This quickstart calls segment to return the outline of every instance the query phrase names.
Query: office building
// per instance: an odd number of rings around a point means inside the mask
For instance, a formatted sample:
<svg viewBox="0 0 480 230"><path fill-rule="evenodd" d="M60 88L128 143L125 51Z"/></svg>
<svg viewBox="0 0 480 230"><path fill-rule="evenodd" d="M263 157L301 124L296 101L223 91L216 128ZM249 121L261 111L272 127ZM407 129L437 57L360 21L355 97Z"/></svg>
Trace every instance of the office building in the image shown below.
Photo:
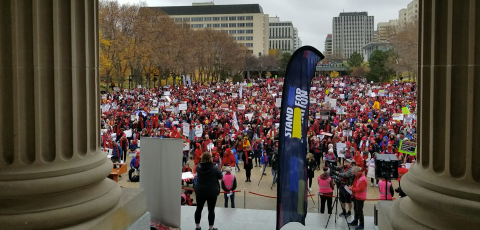
<svg viewBox="0 0 480 230"><path fill-rule="evenodd" d="M268 46L268 35L269 18L268 14L264 14L262 7L258 4L219 5L215 5L212 1L211 3L193 3L192 6L177 6L149 7L152 9L158 9L163 11L174 19L175 22L184 22L189 23L192 29L206 29L219 30L230 34L236 41L245 45L249 52L259 56L263 54L268 54L269 47Z"/></svg>
<svg viewBox="0 0 480 230"><path fill-rule="evenodd" d="M407 7L407 23L413 22L417 20L418 18L418 0L414 0L408 4Z"/></svg>
<svg viewBox="0 0 480 230"><path fill-rule="evenodd" d="M294 52L294 40L295 42L293 22L289 21L280 21L280 17L269 17L269 49L276 49L288 52Z"/></svg>
<svg viewBox="0 0 480 230"><path fill-rule="evenodd" d="M406 24L407 24L407 10L408 9L404 8L400 10L399 13L398 21L400 26L402 26Z"/></svg>
<svg viewBox="0 0 480 230"><path fill-rule="evenodd" d="M379 22L377 25L377 32L374 37L374 42L387 42L389 41L388 36L390 35L388 35L390 27L397 27L398 25L398 20L391 20L388 22Z"/></svg>
<svg viewBox="0 0 480 230"><path fill-rule="evenodd" d="M328 34L325 40L325 44L324 53L323 53L326 57L330 57L332 54L332 34Z"/></svg>
<svg viewBox="0 0 480 230"><path fill-rule="evenodd" d="M363 46L373 41L374 33L374 16L368 16L368 12L348 12L346 13L340 13L338 17L333 17L333 32L332 36L333 42L333 55L337 58L343 59L347 59L355 52L361 53Z"/></svg>
<svg viewBox="0 0 480 230"><path fill-rule="evenodd" d="M399 15L398 22L399 26L403 26L409 23L414 22L417 20L418 20L418 16L419 6L418 0L412 0L407 6L407 8L404 8L399 11Z"/></svg>
<svg viewBox="0 0 480 230"><path fill-rule="evenodd" d="M301 47L302 47L302 41L299 36L298 30L295 26L294 29L294 50L296 50Z"/></svg>

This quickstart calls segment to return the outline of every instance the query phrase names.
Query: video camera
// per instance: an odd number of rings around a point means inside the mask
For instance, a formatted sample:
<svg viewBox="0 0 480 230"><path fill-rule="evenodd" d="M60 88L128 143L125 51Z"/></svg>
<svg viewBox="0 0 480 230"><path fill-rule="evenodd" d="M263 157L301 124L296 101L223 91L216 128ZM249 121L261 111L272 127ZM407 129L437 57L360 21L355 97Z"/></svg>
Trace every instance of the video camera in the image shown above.
<svg viewBox="0 0 480 230"><path fill-rule="evenodd" d="M342 178L338 176L336 170L335 172L335 167L337 163L336 160L325 160L327 168L328 166L330 170L330 176L334 181L337 184L341 184L343 183Z"/></svg>

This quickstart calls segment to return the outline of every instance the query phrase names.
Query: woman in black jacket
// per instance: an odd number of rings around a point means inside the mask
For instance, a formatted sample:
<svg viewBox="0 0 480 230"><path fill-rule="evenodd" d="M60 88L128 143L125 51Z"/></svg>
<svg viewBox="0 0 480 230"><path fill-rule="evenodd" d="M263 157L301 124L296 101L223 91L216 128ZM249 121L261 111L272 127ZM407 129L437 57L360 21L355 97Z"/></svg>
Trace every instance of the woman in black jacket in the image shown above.
<svg viewBox="0 0 480 230"><path fill-rule="evenodd" d="M244 182L251 182L250 178L251 176L251 170L253 167L254 154L253 153L251 150L251 146L249 144L244 150L244 155L243 153L242 159L244 163L244 168L246 172L246 181Z"/></svg>
<svg viewBox="0 0 480 230"><path fill-rule="evenodd" d="M317 165L315 160L313 156L313 154L309 153L307 155L307 174L309 185L308 191L312 191L311 188L314 175L314 170L316 169Z"/></svg>
<svg viewBox="0 0 480 230"><path fill-rule="evenodd" d="M201 230L200 225L201 216L202 212L205 202L207 202L208 208L208 214L209 228L216 230L216 228L213 228L215 217L214 209L216 204L217 198L220 192L220 186L219 182L222 178L222 174L220 169L215 165L213 163L212 155L206 151L202 155L199 163L196 168L197 180L195 188L196 197L197 201L197 207L195 212L195 216L196 230Z"/></svg>

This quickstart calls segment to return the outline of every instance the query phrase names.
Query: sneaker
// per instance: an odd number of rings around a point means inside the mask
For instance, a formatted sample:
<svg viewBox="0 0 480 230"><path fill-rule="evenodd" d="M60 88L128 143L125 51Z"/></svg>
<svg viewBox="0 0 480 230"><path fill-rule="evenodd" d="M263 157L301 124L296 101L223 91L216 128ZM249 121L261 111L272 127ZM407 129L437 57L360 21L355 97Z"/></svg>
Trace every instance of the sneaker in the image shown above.
<svg viewBox="0 0 480 230"><path fill-rule="evenodd" d="M343 217L347 214L343 212L340 214L339 213L339 217Z"/></svg>
<svg viewBox="0 0 480 230"><path fill-rule="evenodd" d="M244 181L247 182L248 182L248 180Z"/></svg>
<svg viewBox="0 0 480 230"><path fill-rule="evenodd" d="M377 187L378 187L378 184L374 185Z"/></svg>
<svg viewBox="0 0 480 230"><path fill-rule="evenodd" d="M213 228L210 230L219 230L217 228ZM363 228L362 227L362 229L363 229Z"/></svg>
<svg viewBox="0 0 480 230"><path fill-rule="evenodd" d="M194 229L196 230L201 230L201 227L197 228Z"/></svg>
<svg viewBox="0 0 480 230"><path fill-rule="evenodd" d="M350 226L357 226L358 224L358 222L354 221L351 222L347 224Z"/></svg>
<svg viewBox="0 0 480 230"><path fill-rule="evenodd" d="M371 183L371 187L373 187L373 183Z"/></svg>
<svg viewBox="0 0 480 230"><path fill-rule="evenodd" d="M360 229L364 229L364 226L358 226L354 229L359 230Z"/></svg>
<svg viewBox="0 0 480 230"><path fill-rule="evenodd" d="M307 189L311 192L313 190L310 188Z"/></svg>
<svg viewBox="0 0 480 230"><path fill-rule="evenodd" d="M351 216L351 211L348 211L346 215L344 216L349 217Z"/></svg>

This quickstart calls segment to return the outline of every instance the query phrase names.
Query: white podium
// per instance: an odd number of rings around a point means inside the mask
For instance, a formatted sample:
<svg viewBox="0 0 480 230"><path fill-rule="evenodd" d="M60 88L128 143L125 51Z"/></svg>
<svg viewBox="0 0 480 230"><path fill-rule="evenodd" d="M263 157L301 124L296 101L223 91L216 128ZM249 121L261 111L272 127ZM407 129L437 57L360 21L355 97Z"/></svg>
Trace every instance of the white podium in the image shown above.
<svg viewBox="0 0 480 230"><path fill-rule="evenodd" d="M144 188L146 195L147 209L151 214L151 218L173 228L181 228L181 207L180 200L181 182L182 178L181 173L181 165L183 153L183 139L172 139L148 138L142 138L140 176L140 188Z"/></svg>

